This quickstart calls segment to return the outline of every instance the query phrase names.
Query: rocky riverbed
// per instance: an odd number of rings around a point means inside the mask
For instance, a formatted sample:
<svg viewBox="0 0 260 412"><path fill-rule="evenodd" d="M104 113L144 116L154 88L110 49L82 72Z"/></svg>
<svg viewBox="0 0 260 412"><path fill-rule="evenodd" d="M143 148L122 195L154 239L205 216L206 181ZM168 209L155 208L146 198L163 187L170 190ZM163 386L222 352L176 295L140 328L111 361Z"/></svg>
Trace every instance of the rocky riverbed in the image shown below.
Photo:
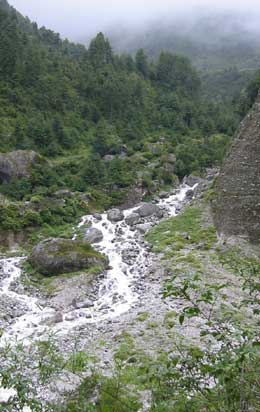
<svg viewBox="0 0 260 412"><path fill-rule="evenodd" d="M152 227L164 219L177 214L186 204L192 200L197 183L193 181L185 184L178 190L162 194L150 203L140 204L128 210L111 210L101 215L85 216L79 225L83 235L100 252L109 258L110 268L90 284L86 282L84 273L62 281L54 294L47 298L37 291L30 295L20 282L22 271L21 266L25 258L21 257L0 260L0 311L1 315L0 326L3 332L0 342L2 346L8 343L20 341L29 345L33 339L43 339L51 333L54 333L59 343L59 347L62 353L69 353L75 349L75 339L77 343L77 350L84 350L97 357L101 368L106 371L113 362L113 356L116 345L112 346L118 336L130 328L133 336L142 341L142 329L140 324L133 322L142 312L154 314L158 323L162 323L166 311L170 309L169 303L161 297L162 283L167 276L158 259L150 250L150 246L145 242L144 235ZM64 375L62 383L57 379L49 389L41 388L41 397L50 401L66 391L68 384L71 390L79 384L78 379L73 379L70 373L69 377ZM157 346L160 340L159 334L155 339L150 339L148 351L153 351L153 345ZM188 334L196 336L198 331L194 325L194 330L190 329ZM151 334L155 333L151 327Z"/></svg>

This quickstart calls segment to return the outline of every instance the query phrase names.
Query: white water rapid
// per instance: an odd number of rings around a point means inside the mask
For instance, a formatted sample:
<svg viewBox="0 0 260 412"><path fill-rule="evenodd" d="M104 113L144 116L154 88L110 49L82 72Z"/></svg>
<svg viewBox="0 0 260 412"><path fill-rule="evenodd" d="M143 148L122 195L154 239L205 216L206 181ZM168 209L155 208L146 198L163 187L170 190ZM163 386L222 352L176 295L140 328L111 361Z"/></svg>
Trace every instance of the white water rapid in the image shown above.
<svg viewBox="0 0 260 412"><path fill-rule="evenodd" d="M16 291L12 290L12 282L18 282L22 273L21 264L25 258L8 258L0 260L0 300L13 303L23 310L23 315L14 316L13 321L6 327L0 341L0 346L14 340L25 342L51 331L65 334L74 327L89 323L96 323L117 317L126 312L134 305L138 303L139 295L135 288L139 279L146 271L147 258L149 253L142 236L135 227L128 226L124 220L118 223L113 223L108 220L107 213L103 213L100 221L93 216L85 216L80 223L80 227L89 222L93 228L101 230L103 234L103 241L97 244L95 248L109 257L110 267L100 285L97 298L93 306L85 309L76 309L64 314L61 322L47 326L45 320L55 315L55 310L49 307L42 307L37 298L19 293L19 287ZM185 198L191 187L185 185L180 188L178 192L158 201L157 205L167 212L168 216L175 216L178 208ZM138 207L123 211L125 218L134 212Z"/></svg>
<svg viewBox="0 0 260 412"><path fill-rule="evenodd" d="M108 256L111 269L108 270L104 279L100 285L97 297L92 307L84 309L75 309L62 315L62 322L46 324L46 321L57 314L53 308L47 307L38 299L19 291L19 281L22 274L21 264L25 261L26 257L0 259L0 309L6 306L7 310L13 310L11 322L6 326L0 340L0 346L21 341L26 344L39 337L52 332L65 334L74 327L90 323L96 323L117 317L130 310L133 305L138 304L139 295L136 286L139 280L147 272L147 259L149 259L149 252L143 238L135 226L128 226L124 220L118 223L113 223L108 220L107 213L103 213L98 219L93 216L85 216L80 223L79 227L89 224L103 233L103 240L94 247L99 251ZM178 208L185 198L188 191L195 188L183 185L178 192L158 201L157 205L165 211L168 216L176 216ZM0 404L5 403L17 393L12 389L4 389L0 383ZM124 219L130 215L140 206L124 211ZM31 412L30 407L25 407L22 412Z"/></svg>

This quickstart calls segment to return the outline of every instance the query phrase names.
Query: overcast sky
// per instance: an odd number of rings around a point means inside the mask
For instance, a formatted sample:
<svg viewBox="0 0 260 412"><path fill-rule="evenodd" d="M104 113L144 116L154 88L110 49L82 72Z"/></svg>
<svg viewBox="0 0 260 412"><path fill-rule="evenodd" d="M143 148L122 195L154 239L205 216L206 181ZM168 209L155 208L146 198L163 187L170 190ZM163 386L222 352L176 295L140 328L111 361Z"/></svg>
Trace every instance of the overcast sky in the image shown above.
<svg viewBox="0 0 260 412"><path fill-rule="evenodd" d="M165 16L175 16L185 12L191 15L205 10L211 8L224 11L240 11L256 15L260 15L260 0L9 0L9 3L12 5L24 15L28 16L31 20L35 21L41 26L45 26L59 33L63 36L75 40L91 35L99 31L104 31L109 25L110 27L119 22L137 24L139 25L153 19Z"/></svg>

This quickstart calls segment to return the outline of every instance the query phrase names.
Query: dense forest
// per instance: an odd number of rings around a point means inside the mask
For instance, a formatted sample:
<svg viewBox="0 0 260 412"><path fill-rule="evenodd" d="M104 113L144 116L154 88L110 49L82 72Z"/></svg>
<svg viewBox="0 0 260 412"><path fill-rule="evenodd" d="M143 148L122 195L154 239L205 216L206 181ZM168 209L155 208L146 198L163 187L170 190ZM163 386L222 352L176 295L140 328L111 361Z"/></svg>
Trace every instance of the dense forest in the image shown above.
<svg viewBox="0 0 260 412"><path fill-rule="evenodd" d="M133 35L132 43L119 44L115 35L99 33L86 46L74 43L24 17L4 0L0 0L0 412L256 412L260 410L259 399L259 276L260 270L259 245L247 243L246 237L227 239L214 222L214 206L224 227L228 227L227 214L237 229L243 219L259 234L259 166L257 157L260 109L254 104L260 89L260 54L257 40L236 33L225 33L220 20L206 21L180 36L168 27L159 32L155 27L144 36ZM239 133L242 145L231 145L240 121L253 108ZM235 146L240 156L227 157L225 174L221 165L228 150L233 153ZM219 195L233 201L217 205ZM202 42L206 27L212 33ZM220 178L226 182L222 190L218 189ZM231 175L230 189L225 188Z"/></svg>
<svg viewBox="0 0 260 412"><path fill-rule="evenodd" d="M162 50L188 57L199 72L202 80L202 92L207 99L218 100L226 100L238 99L241 91L254 77L260 63L260 46L257 25L253 16L236 12L226 13L219 11L205 11L197 14L189 13L174 17L170 16L162 21L159 19L134 28L129 25L118 29L114 27L107 30L107 34L110 39L115 50L121 53L127 52L134 55L139 47L144 49L149 58L156 60Z"/></svg>
<svg viewBox="0 0 260 412"><path fill-rule="evenodd" d="M0 153L16 150L34 150L49 160L36 167L30 178L16 179L0 185L0 192L14 201L29 200L36 197L50 196L59 189L67 189L78 192L87 192L96 207L102 209L122 202L130 187L138 183L150 194L162 187L173 184L192 172L200 174L207 168L220 163L235 131L240 117L238 102L234 99L222 97L214 100L205 91L205 81L187 58L167 51L161 52L157 59L151 60L141 48L134 55L126 54L118 55L114 53L108 40L100 33L91 41L88 48L62 40L59 35L43 27L39 28L7 4L6 0L0 1ZM207 90L217 88L212 79L208 79ZM228 84L234 75L232 70L226 74Z"/></svg>

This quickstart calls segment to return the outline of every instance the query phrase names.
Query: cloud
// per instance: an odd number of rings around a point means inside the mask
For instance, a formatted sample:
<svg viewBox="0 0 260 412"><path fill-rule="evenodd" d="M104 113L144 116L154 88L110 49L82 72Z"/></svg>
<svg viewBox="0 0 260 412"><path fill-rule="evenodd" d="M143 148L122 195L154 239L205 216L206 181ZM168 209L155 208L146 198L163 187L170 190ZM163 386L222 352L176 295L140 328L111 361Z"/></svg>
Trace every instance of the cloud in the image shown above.
<svg viewBox="0 0 260 412"><path fill-rule="evenodd" d="M136 25L140 26L150 20L163 17L168 18L173 18L180 15L189 17L199 13L204 13L210 9L226 12L229 11L255 14L259 15L259 0L197 0L10 0L10 3L24 15L26 15L32 20L51 29L60 33L64 37L68 37L71 39L76 39L93 34L99 31L103 31L108 27L117 26L119 23L127 25Z"/></svg>

